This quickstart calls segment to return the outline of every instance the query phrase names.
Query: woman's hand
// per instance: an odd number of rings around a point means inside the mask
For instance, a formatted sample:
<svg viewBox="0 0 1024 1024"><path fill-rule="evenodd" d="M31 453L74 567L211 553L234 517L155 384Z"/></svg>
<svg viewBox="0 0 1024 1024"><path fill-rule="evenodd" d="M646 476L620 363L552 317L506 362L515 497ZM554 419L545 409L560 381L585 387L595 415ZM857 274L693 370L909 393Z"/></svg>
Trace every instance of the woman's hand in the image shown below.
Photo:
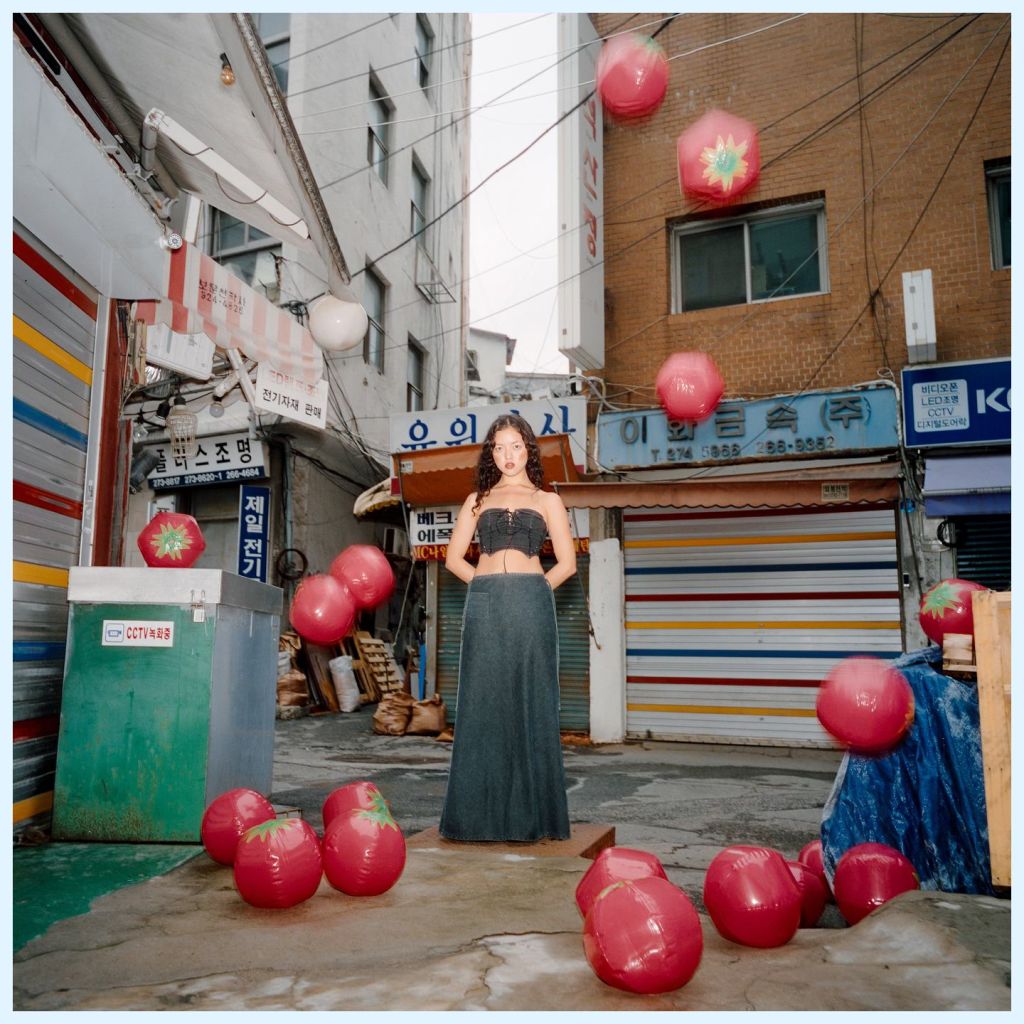
<svg viewBox="0 0 1024 1024"><path fill-rule="evenodd" d="M555 589L576 573L576 554L567 511L562 500L558 494L553 492L543 492L542 498L544 503L543 509L549 535L553 546L556 564L544 574L552 589Z"/></svg>
<svg viewBox="0 0 1024 1024"><path fill-rule="evenodd" d="M469 583L475 576L475 567L464 558L476 529L477 516L473 510L476 499L476 491L468 496L458 514L455 526L448 544L445 565L447 569L465 583Z"/></svg>

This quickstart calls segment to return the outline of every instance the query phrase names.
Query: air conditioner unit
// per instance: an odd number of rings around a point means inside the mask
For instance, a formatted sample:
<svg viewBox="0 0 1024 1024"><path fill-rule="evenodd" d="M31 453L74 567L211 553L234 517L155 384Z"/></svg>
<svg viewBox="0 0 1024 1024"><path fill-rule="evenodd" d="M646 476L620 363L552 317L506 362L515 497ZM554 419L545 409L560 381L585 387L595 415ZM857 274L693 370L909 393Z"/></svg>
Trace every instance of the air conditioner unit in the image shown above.
<svg viewBox="0 0 1024 1024"><path fill-rule="evenodd" d="M407 558L409 554L409 544L408 535L403 528L395 527L385 527L382 548L385 553Z"/></svg>
<svg viewBox="0 0 1024 1024"><path fill-rule="evenodd" d="M908 360L911 364L936 360L936 333L931 269L908 272L902 273L906 338Z"/></svg>

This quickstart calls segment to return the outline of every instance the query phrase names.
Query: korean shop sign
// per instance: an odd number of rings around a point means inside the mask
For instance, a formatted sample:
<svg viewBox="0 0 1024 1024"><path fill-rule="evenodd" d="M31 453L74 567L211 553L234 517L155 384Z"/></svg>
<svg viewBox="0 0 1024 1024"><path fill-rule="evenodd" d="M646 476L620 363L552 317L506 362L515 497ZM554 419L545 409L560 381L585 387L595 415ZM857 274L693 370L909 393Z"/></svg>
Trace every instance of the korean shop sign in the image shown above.
<svg viewBox="0 0 1024 1024"><path fill-rule="evenodd" d="M255 408L271 413L276 413L301 423L321 429L326 425L328 390L327 380L323 379L313 384L277 370L265 362L259 362L255 384Z"/></svg>
<svg viewBox="0 0 1024 1024"><path fill-rule="evenodd" d="M193 458L172 459L169 442L151 446L160 459L147 479L154 491L258 479L268 477L266 449L262 441L250 439L248 432L200 437L198 452Z"/></svg>
<svg viewBox="0 0 1024 1024"><path fill-rule="evenodd" d="M710 418L700 423L669 420L662 409L601 413L598 418L598 462L607 469L664 465L709 464L806 456L825 456L898 447L896 394L892 387L882 386L854 390L822 391L760 399L722 402Z"/></svg>
<svg viewBox="0 0 1024 1024"><path fill-rule="evenodd" d="M242 485L239 489L239 523L237 565L238 575L267 583L267 562L269 551L269 531L270 487L254 485Z"/></svg>
<svg viewBox="0 0 1024 1024"><path fill-rule="evenodd" d="M1009 443L1011 436L1011 372L1009 358L966 362L955 362L902 370L902 393L906 446L918 448L940 446Z"/></svg>

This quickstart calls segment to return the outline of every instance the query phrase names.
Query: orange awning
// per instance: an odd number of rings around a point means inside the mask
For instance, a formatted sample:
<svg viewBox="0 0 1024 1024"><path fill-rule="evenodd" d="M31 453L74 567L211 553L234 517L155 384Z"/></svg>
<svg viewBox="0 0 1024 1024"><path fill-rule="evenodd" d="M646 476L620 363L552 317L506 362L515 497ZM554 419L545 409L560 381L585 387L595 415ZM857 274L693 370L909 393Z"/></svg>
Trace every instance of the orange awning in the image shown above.
<svg viewBox="0 0 1024 1024"><path fill-rule="evenodd" d="M461 504L476 487L475 474L483 444L472 444L447 447L392 455L395 476L400 480L402 498L408 504L415 507ZM546 485L580 480L580 474L573 462L568 435L558 434L537 438Z"/></svg>
<svg viewBox="0 0 1024 1024"><path fill-rule="evenodd" d="M898 463L877 463L801 470L795 467L784 472L723 476L696 476L681 480L635 481L592 481L560 483L555 488L568 508L621 508L644 507L706 508L719 507L752 508L826 507L841 504L870 504L895 502L899 496Z"/></svg>

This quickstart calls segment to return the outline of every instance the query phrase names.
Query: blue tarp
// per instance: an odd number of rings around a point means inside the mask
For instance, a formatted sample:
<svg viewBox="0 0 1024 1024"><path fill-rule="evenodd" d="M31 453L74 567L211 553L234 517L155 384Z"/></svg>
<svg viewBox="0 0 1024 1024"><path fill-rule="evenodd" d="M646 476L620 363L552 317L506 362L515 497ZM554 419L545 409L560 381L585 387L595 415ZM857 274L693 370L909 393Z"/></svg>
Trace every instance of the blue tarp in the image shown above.
<svg viewBox="0 0 1024 1024"><path fill-rule="evenodd" d="M824 865L830 884L839 858L849 847L866 842L882 843L899 850L915 865L922 889L977 894L992 894L977 689L974 685L951 678L941 673L941 648L932 646L906 654L891 664L905 675L913 690L915 703L914 721L900 745L885 756L845 755L824 810L821 831Z"/></svg>

